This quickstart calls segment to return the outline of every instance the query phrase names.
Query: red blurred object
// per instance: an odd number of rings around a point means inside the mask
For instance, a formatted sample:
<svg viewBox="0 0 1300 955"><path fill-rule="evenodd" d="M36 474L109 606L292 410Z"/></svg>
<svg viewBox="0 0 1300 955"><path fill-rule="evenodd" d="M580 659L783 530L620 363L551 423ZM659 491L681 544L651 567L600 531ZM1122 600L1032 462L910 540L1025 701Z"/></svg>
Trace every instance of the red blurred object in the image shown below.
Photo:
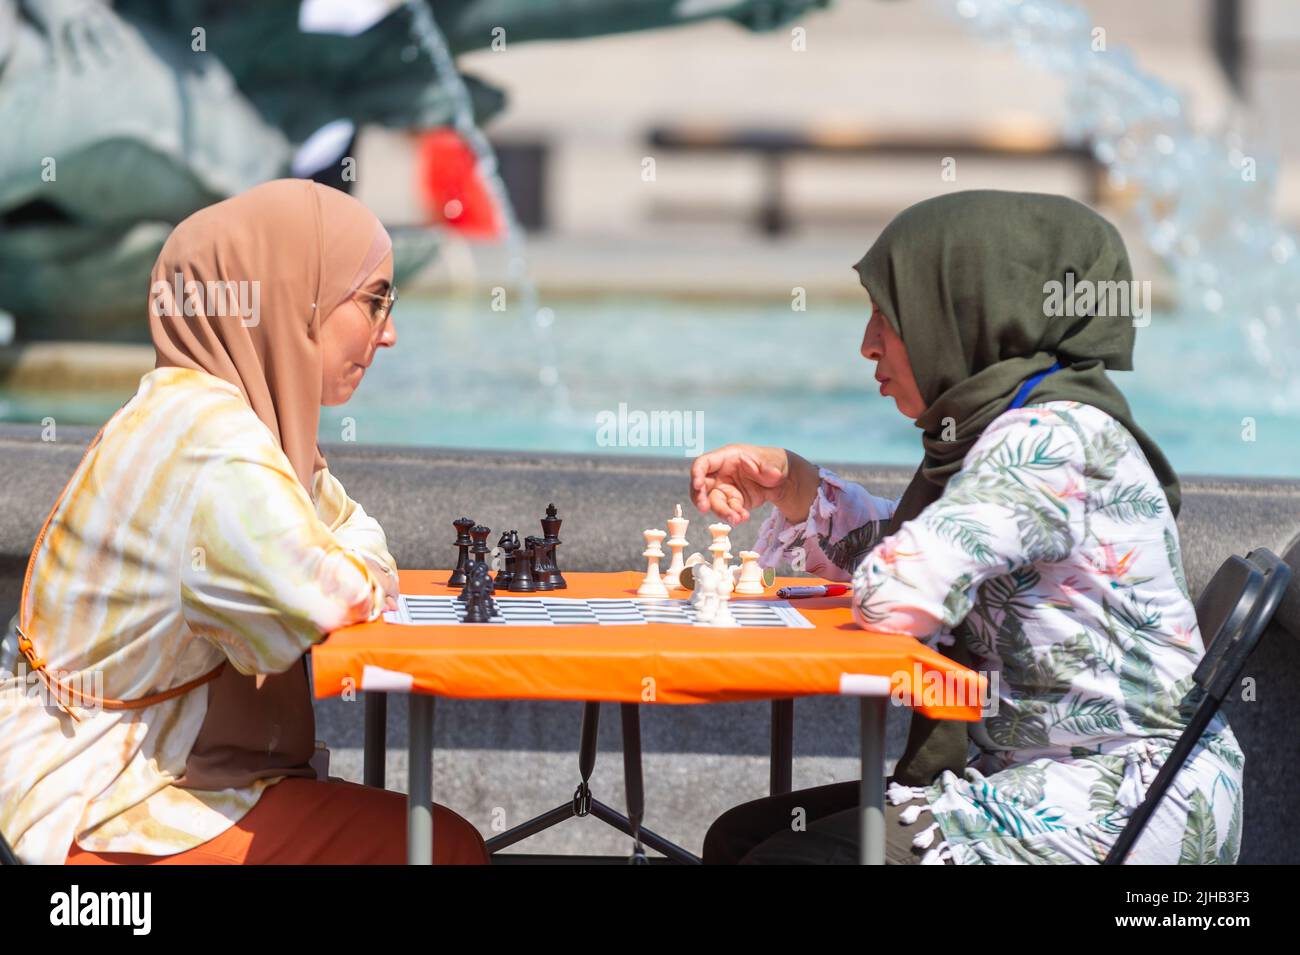
<svg viewBox="0 0 1300 955"><path fill-rule="evenodd" d="M441 128L421 134L419 149L419 183L422 197L431 220L473 238L492 239L501 237L503 222L490 191L477 172L475 155L467 143L451 129Z"/></svg>

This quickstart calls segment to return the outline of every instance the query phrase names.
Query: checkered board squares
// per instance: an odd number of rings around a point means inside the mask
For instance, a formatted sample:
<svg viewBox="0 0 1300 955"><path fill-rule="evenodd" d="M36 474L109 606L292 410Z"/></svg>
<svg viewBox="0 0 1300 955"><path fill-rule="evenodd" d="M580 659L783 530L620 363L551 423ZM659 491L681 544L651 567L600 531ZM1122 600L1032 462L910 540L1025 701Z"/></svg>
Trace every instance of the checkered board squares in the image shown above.
<svg viewBox="0 0 1300 955"><path fill-rule="evenodd" d="M688 600L669 599L520 597L496 597L497 612L486 625L533 626L605 625L612 626L656 624L694 625L694 611ZM391 623L414 625L461 625L465 607L453 595L399 595L398 610L385 612L384 619ZM732 599L728 605L739 627L810 629L813 625L785 600L740 600Z"/></svg>

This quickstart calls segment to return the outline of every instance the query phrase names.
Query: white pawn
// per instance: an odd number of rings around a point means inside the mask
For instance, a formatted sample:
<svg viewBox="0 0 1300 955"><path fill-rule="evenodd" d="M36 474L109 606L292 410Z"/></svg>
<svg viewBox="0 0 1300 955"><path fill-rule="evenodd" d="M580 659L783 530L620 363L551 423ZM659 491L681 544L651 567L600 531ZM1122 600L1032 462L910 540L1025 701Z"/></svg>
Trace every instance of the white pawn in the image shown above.
<svg viewBox="0 0 1300 955"><path fill-rule="evenodd" d="M735 593L747 595L761 595L765 592L763 578L763 572L758 563L759 553L752 551L740 551L740 557L742 562L735 588Z"/></svg>
<svg viewBox="0 0 1300 955"><path fill-rule="evenodd" d="M645 578L637 591L638 596L653 597L667 597L668 593L659 570L659 561L664 555L661 544L667 535L661 528L643 531L646 547L642 555L648 562Z"/></svg>
<svg viewBox="0 0 1300 955"><path fill-rule="evenodd" d="M719 603L714 585L714 575L710 565L701 562L695 569L694 586L690 600L694 613L694 624L698 626L707 626L712 625Z"/></svg>
<svg viewBox="0 0 1300 955"><path fill-rule="evenodd" d="M735 627L739 626L731 610L726 596L719 592L716 607L712 620L711 625L717 627ZM730 583L729 574L726 583L729 589Z"/></svg>
<svg viewBox="0 0 1300 955"><path fill-rule="evenodd" d="M713 611L709 625L716 627L737 627L738 623L733 615L728 602L732 583L730 572L719 574L710 567L707 569L711 576L708 586L713 593Z"/></svg>
<svg viewBox="0 0 1300 955"><path fill-rule="evenodd" d="M683 550L688 544L685 534L690 521L683 517L681 504L675 506L675 516L667 521L671 536L667 539L667 544L671 550L671 560L662 581L667 589L678 589L682 588L680 576L685 565L683 561Z"/></svg>
<svg viewBox="0 0 1300 955"><path fill-rule="evenodd" d="M715 539L708 549L713 555L712 572L717 578L715 585L719 598L723 601L728 600L734 587L734 583L731 568L727 565L728 544L725 540ZM698 573L698 567L695 572Z"/></svg>

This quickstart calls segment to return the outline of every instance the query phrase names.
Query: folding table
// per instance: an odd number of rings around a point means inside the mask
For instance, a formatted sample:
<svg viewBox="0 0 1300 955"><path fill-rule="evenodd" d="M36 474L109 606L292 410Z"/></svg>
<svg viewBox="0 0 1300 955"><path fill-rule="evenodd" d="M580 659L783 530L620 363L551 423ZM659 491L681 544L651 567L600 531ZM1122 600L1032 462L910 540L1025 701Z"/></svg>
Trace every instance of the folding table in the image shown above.
<svg viewBox="0 0 1300 955"><path fill-rule="evenodd" d="M416 626L379 620L340 629L312 649L314 689L319 699L359 690L366 694L364 782L384 786L386 695L395 692L409 694L408 863L432 862L432 768L434 699L453 698L585 701L579 760L581 780L573 800L487 841L492 852L575 815L593 814L634 838L634 857L644 859L643 844L679 862L699 862L695 856L642 826L644 805L640 753L639 705L707 703L766 699L772 702L770 785L773 793L790 792L794 697L817 695L847 695L860 697L861 815L860 862L882 865L884 854L885 703L902 699L932 719L979 720L985 679L908 636L866 631L853 622L848 595L791 601L814 628L717 628L654 623L638 625L509 626L498 624ZM587 782L594 766L599 702L621 703L627 816L592 798ZM585 573L565 571L568 589L540 594L547 597L594 598L634 597L641 573ZM399 573L402 594L456 594L460 589L446 586L450 570L404 570ZM732 599L773 599L777 586L818 584L810 578L784 578L760 597ZM501 592L498 602L526 596Z"/></svg>

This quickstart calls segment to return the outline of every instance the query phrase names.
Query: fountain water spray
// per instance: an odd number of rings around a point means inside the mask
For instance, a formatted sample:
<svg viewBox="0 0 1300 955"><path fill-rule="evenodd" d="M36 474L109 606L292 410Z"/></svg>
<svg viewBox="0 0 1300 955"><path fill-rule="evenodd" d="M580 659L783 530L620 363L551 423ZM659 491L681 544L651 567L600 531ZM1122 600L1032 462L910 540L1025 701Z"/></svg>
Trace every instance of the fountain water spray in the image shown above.
<svg viewBox="0 0 1300 955"><path fill-rule="evenodd" d="M1109 47L1085 10L1061 0L936 0L939 6L985 38L1009 44L1026 59L1062 77L1068 85L1068 138L1089 142L1096 158L1107 168L1111 184L1131 190L1147 244L1168 266L1179 290L1180 311L1210 320L1229 320L1244 331L1252 354L1276 385L1271 398L1274 412L1285 413L1300 405L1300 378L1287 374L1300 363L1300 259L1295 238L1277 222L1273 209L1277 172L1275 159L1254 153L1231 123L1213 135L1196 129L1188 118L1182 95L1139 68L1126 48Z"/></svg>
<svg viewBox="0 0 1300 955"><path fill-rule="evenodd" d="M552 330L555 315L550 308L540 306L537 289L528 268L524 230L519 222L499 171L495 150L475 122L470 94L456 67L452 56L427 0L408 0L412 36L429 58L439 80L449 92L453 108L453 126L475 155L477 172L488 187L505 224L505 246L507 254L510 283L520 302L524 314L529 316L539 359L538 380L548 396L552 413L563 414L569 411L567 390L560 376Z"/></svg>

